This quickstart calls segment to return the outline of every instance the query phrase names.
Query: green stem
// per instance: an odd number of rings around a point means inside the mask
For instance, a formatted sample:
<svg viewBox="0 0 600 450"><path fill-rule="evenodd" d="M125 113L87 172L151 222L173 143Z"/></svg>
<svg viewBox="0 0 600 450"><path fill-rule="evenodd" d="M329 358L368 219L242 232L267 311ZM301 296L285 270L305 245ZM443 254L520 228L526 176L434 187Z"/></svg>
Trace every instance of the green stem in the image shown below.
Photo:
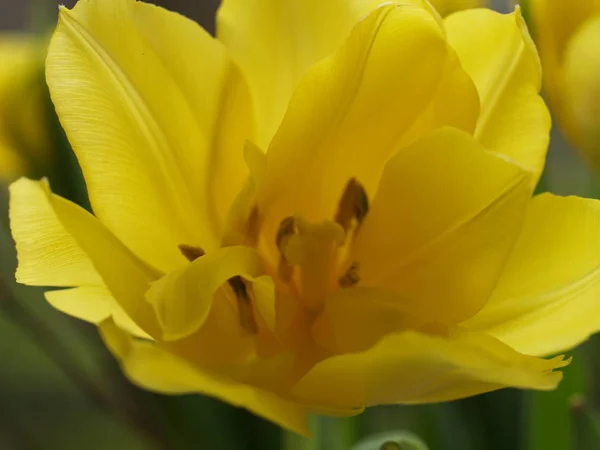
<svg viewBox="0 0 600 450"><path fill-rule="evenodd" d="M291 432L284 432L283 444L282 448L286 450L347 450L355 444L358 436L357 419L353 417L349 418L335 418L319 416L309 416L308 422L311 435L310 439Z"/></svg>

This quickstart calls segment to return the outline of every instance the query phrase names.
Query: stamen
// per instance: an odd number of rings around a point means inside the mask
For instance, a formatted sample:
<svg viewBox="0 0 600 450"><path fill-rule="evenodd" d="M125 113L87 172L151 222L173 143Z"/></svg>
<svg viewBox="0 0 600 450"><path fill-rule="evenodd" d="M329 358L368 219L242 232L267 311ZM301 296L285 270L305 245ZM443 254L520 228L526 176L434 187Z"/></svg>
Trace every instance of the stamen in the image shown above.
<svg viewBox="0 0 600 450"><path fill-rule="evenodd" d="M283 219L280 224L276 236L276 243L277 247L282 254L289 239L292 235L296 233L296 226L294 217L290 216Z"/></svg>
<svg viewBox="0 0 600 450"><path fill-rule="evenodd" d="M283 219L281 222L275 239L277 247L280 253L280 258L278 266L278 276L282 281L287 282L291 280L293 273L293 267L286 259L284 251L287 244L291 236L293 236L297 231L294 217L289 216Z"/></svg>
<svg viewBox="0 0 600 450"><path fill-rule="evenodd" d="M257 242L260 229L260 220L258 208L254 206L249 214L246 226L246 233L250 243L255 245Z"/></svg>
<svg viewBox="0 0 600 450"><path fill-rule="evenodd" d="M353 219L357 220L359 225L363 221L367 214L369 209L369 203L366 191L362 185L353 177L348 182L340 199L335 217L335 221L341 225L347 233Z"/></svg>
<svg viewBox="0 0 600 450"><path fill-rule="evenodd" d="M205 255L205 253L203 249L199 247L196 247L184 244L180 244L178 247L183 256L187 258L191 262Z"/></svg>
<svg viewBox="0 0 600 450"><path fill-rule="evenodd" d="M239 276L235 276L227 280L234 293L238 302L240 324L244 330L252 334L256 334L258 331L258 326L252 308L251 299L247 290L247 287L243 279Z"/></svg>
<svg viewBox="0 0 600 450"><path fill-rule="evenodd" d="M352 287L360 282L359 270L360 266L358 261L352 263L344 275L339 278L339 283L342 288Z"/></svg>

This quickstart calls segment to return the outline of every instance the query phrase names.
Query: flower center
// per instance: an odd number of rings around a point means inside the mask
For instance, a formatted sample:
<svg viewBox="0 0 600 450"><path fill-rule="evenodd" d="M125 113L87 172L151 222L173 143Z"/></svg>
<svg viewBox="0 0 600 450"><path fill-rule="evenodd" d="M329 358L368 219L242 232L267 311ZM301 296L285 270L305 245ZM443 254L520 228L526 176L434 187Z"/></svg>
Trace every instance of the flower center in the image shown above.
<svg viewBox="0 0 600 450"><path fill-rule="evenodd" d="M328 220L321 223L310 223L299 217L286 217L281 222L275 238L275 242L280 255L277 270L278 280L289 286L293 293L310 312L317 312L321 309L324 299L340 288L348 288L360 283L359 263L350 259L352 242L368 212L369 207L367 195L362 185L354 177L348 181L340 199L334 221Z"/></svg>

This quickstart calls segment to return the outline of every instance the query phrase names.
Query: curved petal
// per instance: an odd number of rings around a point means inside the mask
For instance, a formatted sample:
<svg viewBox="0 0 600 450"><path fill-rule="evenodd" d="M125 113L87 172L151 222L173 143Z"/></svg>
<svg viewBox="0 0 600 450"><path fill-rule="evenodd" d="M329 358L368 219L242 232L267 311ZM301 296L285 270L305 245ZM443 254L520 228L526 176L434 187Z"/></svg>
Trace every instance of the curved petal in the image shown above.
<svg viewBox="0 0 600 450"><path fill-rule="evenodd" d="M597 48L600 41L600 10L599 14L585 22L572 37L567 47L564 59L562 95L564 112L568 115L572 122L567 130L570 134L570 138L584 154L596 167L600 167L600 84L599 80L600 70L600 53Z"/></svg>
<svg viewBox="0 0 600 450"><path fill-rule="evenodd" d="M281 126L273 140L267 154L267 171L258 206L260 212L265 218L264 231L271 243L282 218L297 214L310 222L319 222L333 218L338 203L348 180L354 177L366 188L367 193L374 191L384 164L393 152L402 137L429 105L436 90L446 64L447 46L440 26L427 10L412 6L385 5L379 8L358 24L345 44L337 53L316 65L306 74L296 92Z"/></svg>
<svg viewBox="0 0 600 450"><path fill-rule="evenodd" d="M322 346L337 353L344 353L362 351L371 347L385 335L390 333L414 329L423 324L418 319L411 315L401 297L393 291L383 289L358 287L341 289L325 300L323 310L313 325L313 335L316 341Z"/></svg>
<svg viewBox="0 0 600 450"><path fill-rule="evenodd" d="M71 289L48 291L45 295L49 303L60 311L86 321L98 323L112 315L119 326L137 336L149 336L136 325L115 299L107 287L95 263L64 226L52 199L59 199L51 193L46 180L36 181L23 178L10 185L10 219L11 231L16 244L18 263L16 274L17 281L28 285L66 287L76 287ZM88 214L76 206L60 199L65 210L72 211L78 216ZM92 219L93 226L102 226Z"/></svg>
<svg viewBox="0 0 600 450"><path fill-rule="evenodd" d="M292 393L299 401L342 407L368 406L393 403L426 403L452 400L506 387L542 389L554 389L562 377L561 373L551 371L569 364L561 357L545 360L520 354L494 338L482 333L473 333L457 330L446 336L435 336L412 332L390 334L369 350L332 357L318 364L293 388Z"/></svg>
<svg viewBox="0 0 600 450"><path fill-rule="evenodd" d="M176 340L188 336L200 328L207 318L211 309L215 292L234 276L254 278L264 273L260 257L256 251L250 247L236 246L222 248L200 257L184 268L171 272L153 283L146 295L147 300L152 304L162 328L164 340Z"/></svg>
<svg viewBox="0 0 600 450"><path fill-rule="evenodd" d="M431 3L442 16L446 16L450 14L464 9L468 9L480 7L486 7L490 1L487 0L430 0Z"/></svg>
<svg viewBox="0 0 600 450"><path fill-rule="evenodd" d="M410 147L402 150L388 162L370 209L357 235L351 259L360 263L359 274L362 286L387 288L396 292L410 312L418 316L447 323L466 319L478 311L489 298L518 234L531 192L530 175L516 165L481 147L470 135L456 129L444 128L427 135Z"/></svg>
<svg viewBox="0 0 600 450"><path fill-rule="evenodd" d="M166 271L186 263L176 246L182 243L200 246L208 250L218 245L219 230L213 198L225 202L234 198L230 191L242 185L246 172L242 156L243 143L251 128L249 98L239 73L229 60L222 45L192 22L177 14L134 0L79 1L72 11L61 7L59 24L51 41L46 66L47 79L55 106L84 172L94 211L103 223L143 259ZM226 177L231 186L221 199L220 192L209 192L209 186L224 186L213 177Z"/></svg>
<svg viewBox="0 0 600 450"><path fill-rule="evenodd" d="M137 337L151 339L151 337L140 328L125 312L105 286L81 286L76 288L50 291L45 292L46 299L53 307L62 312L71 316L94 324L98 324L111 317L119 328Z"/></svg>
<svg viewBox="0 0 600 450"><path fill-rule="evenodd" d="M217 36L226 46L242 69L251 87L257 117L259 123L258 146L267 148L283 117L291 97L302 76L313 64L336 51L359 20L384 1L380 0L335 0L331 1L309 0L293 0L284 2L277 0L258 0L251 2L243 0L224 0L218 12L217 23ZM406 1L394 3L425 3L418 0Z"/></svg>
<svg viewBox="0 0 600 450"><path fill-rule="evenodd" d="M542 172L549 141L550 117L546 107L539 94L541 86L541 69L538 55L519 10L509 15L504 15L485 9L476 9L452 14L445 22L449 42L457 52L464 68L474 81L481 100L481 112L474 136L488 149L508 156L534 174L533 183L537 182Z"/></svg>
<svg viewBox="0 0 600 450"><path fill-rule="evenodd" d="M234 405L246 408L255 413L286 428L301 434L307 435L306 410L300 406L262 390L250 386L227 381L208 373L199 371L193 366L151 342L135 340L120 330L110 321L105 321L100 327L102 336L107 346L119 361L124 371L131 381L146 389L168 394L200 393L216 397Z"/></svg>
<svg viewBox="0 0 600 450"><path fill-rule="evenodd" d="M87 322L98 324L112 316L114 300L106 288L99 286L87 286L46 292L45 296L48 302L56 309L64 313Z"/></svg>
<svg viewBox="0 0 600 450"><path fill-rule="evenodd" d="M483 330L524 353L540 355L551 354L573 347L600 329L600 223L600 201L573 197L560 197L544 194L534 198L530 205L522 231L504 272L490 301L476 316L463 325L473 329Z"/></svg>
<svg viewBox="0 0 600 450"><path fill-rule="evenodd" d="M9 186L10 197L9 214L12 235L16 245L18 264L16 275L17 282L29 285L38 286L73 287L83 285L102 286L103 282L88 256L64 228L52 207L49 198L52 194L46 180L38 181L21 178Z"/></svg>

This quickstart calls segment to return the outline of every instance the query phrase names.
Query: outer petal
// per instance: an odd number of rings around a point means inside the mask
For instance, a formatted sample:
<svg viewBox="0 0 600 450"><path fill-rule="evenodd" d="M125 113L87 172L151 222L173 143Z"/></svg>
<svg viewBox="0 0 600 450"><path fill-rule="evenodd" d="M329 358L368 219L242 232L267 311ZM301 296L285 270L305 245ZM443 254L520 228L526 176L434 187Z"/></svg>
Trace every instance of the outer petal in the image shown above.
<svg viewBox="0 0 600 450"><path fill-rule="evenodd" d="M356 177L369 193L374 191L384 164L393 152L403 136L428 106L437 88L446 63L447 48L442 31L433 17L424 9L411 6L388 5L379 8L358 24L345 44L336 54L314 66L304 77L293 98L284 120L267 153L267 172L258 206L267 221L264 229L269 243L273 240L281 219L296 214L314 223L333 218L344 187L351 177Z"/></svg>
<svg viewBox="0 0 600 450"><path fill-rule="evenodd" d="M176 14L133 0L79 1L72 11L61 7L59 24L51 43L47 63L47 79L57 111L83 169L95 214L140 257L165 270L186 263L176 245L183 243L201 246L207 250L216 246L219 231L212 198L222 199L208 190L209 185L224 185L211 177L226 177L233 190L244 182L245 171L241 152L250 127L248 96L235 69L229 61L222 46L194 23ZM236 127L224 130L234 116ZM228 188L223 200L234 197Z"/></svg>
<svg viewBox="0 0 600 450"><path fill-rule="evenodd" d="M370 209L357 235L351 259L359 262L361 286L383 287L394 290L413 314L447 323L468 318L482 307L491 294L518 234L531 192L530 178L525 171L495 154L484 150L470 135L454 129L444 128L427 135L410 147L402 150L390 160L386 167Z"/></svg>
<svg viewBox="0 0 600 450"><path fill-rule="evenodd" d="M138 261L91 215L77 206L51 193L46 181L37 182L23 178L10 185L10 217L11 231L16 243L18 262L16 277L18 282L30 285L66 287L78 286L74 289L47 292L46 297L51 304L63 312L96 324L112 314L119 325L139 336L147 336L129 317L140 318L152 328L153 316L143 319L144 308L138 309L136 298L128 296L136 290L135 282L142 277L152 279L159 276ZM142 285L136 288L143 290L147 289L149 281L142 281ZM114 299L118 292L118 299L123 299L124 307ZM127 282L132 282L133 290L126 287ZM140 306L148 308L144 301Z"/></svg>
<svg viewBox="0 0 600 450"><path fill-rule="evenodd" d="M53 307L62 312L77 318L94 324L98 324L112 316L118 327L138 337L149 339L152 338L146 333L124 312L123 308L119 305L110 292L105 286L83 286L70 289L66 289L46 292L45 296L47 300Z"/></svg>
<svg viewBox="0 0 600 450"><path fill-rule="evenodd" d="M479 313L464 325L471 328L484 330L522 352L539 355L550 354L570 348L584 340L592 333L600 330L600 228L600 201L573 197L557 197L547 193L537 197L531 202L522 232L491 300Z"/></svg>
<svg viewBox="0 0 600 450"><path fill-rule="evenodd" d="M333 53L347 37L356 23L379 4L385 3L381 0L335 0L331 1L309 0L293 0L284 2L277 0L258 0L250 2L243 0L224 0L218 14L218 37L228 48L242 69L250 84L259 124L258 145L266 149L282 119L294 90L307 69L321 59ZM394 2L424 4L418 0Z"/></svg>
<svg viewBox="0 0 600 450"><path fill-rule="evenodd" d="M201 393L216 397L235 405L243 407L286 428L302 434L308 434L306 422L306 412L302 407L259 389L249 386L228 381L198 370L193 366L162 349L153 343L134 340L120 330L109 320L101 325L102 336L108 347L119 360L127 376L135 383L147 389L168 394Z"/></svg>
<svg viewBox="0 0 600 450"><path fill-rule="evenodd" d="M109 318L112 313L114 300L106 288L102 287L93 286L91 287L80 287L46 292L45 297L52 306L58 310L64 313L85 321L97 324Z"/></svg>
<svg viewBox="0 0 600 450"><path fill-rule="evenodd" d="M544 389L554 389L563 374L551 371L567 364L561 357L550 360L543 360L518 353L494 338L482 333L471 333L458 330L447 336L437 336L408 332L388 335L372 348L363 352L331 357L316 365L295 387L292 392L299 400L340 407L367 406L390 403L417 403L447 401L505 387Z"/></svg>
<svg viewBox="0 0 600 450"><path fill-rule="evenodd" d="M184 268L170 273L154 283L146 296L148 300L154 307L163 330L163 338L167 340L176 340L189 335L197 330L207 318L211 309L215 292L234 276L255 277L262 275L263 269L260 257L253 248L237 246L222 248L199 258Z"/></svg>
<svg viewBox="0 0 600 450"><path fill-rule="evenodd" d="M35 182L24 177L10 185L10 207L9 211L12 234L16 244L18 263L16 274L17 282L29 285L66 287L83 285L98 286L104 285L88 256L65 230L55 213L49 200L51 194L47 181Z"/></svg>
<svg viewBox="0 0 600 450"><path fill-rule="evenodd" d="M533 173L535 183L542 172L549 140L550 117L546 107L539 94L541 86L541 71L538 55L519 10L508 16L484 9L456 13L445 20L448 39L457 52L465 70L471 76L477 87L481 101L481 113L475 133L476 138L488 149L507 155Z"/></svg>

